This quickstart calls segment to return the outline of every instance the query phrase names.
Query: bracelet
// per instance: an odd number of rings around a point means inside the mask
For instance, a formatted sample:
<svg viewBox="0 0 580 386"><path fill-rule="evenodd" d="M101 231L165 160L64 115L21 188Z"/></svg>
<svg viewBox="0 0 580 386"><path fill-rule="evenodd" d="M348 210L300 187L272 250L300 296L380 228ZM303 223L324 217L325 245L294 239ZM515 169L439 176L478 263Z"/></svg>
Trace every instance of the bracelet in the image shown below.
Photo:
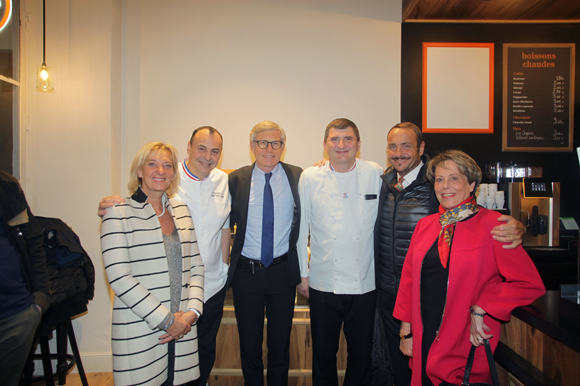
<svg viewBox="0 0 580 386"><path fill-rule="evenodd" d="M164 327L163 330L166 331L171 327L174 322L175 318L174 314L172 312L168 322L167 323Z"/></svg>
<svg viewBox="0 0 580 386"><path fill-rule="evenodd" d="M412 338L412 332L409 333L405 335L401 333L400 334L400 339L402 340L406 340Z"/></svg>
<svg viewBox="0 0 580 386"><path fill-rule="evenodd" d="M483 318L485 314L477 313L474 311L473 307L470 307L470 313L475 316L478 316Z"/></svg>

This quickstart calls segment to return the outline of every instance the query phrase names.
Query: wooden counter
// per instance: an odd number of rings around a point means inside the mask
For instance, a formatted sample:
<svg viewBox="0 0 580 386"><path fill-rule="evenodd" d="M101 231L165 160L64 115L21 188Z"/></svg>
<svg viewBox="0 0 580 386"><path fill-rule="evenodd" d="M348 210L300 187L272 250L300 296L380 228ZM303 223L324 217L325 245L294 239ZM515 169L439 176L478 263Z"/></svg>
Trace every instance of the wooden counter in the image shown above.
<svg viewBox="0 0 580 386"><path fill-rule="evenodd" d="M580 305L568 300L560 298L560 291L551 290L531 305L514 310L511 321L502 326L502 335L500 341L540 372L537 382L541 384L580 385ZM501 362L502 351L500 345L496 353L496 361ZM524 373L534 373L533 369L524 371ZM534 384L532 380L520 384Z"/></svg>

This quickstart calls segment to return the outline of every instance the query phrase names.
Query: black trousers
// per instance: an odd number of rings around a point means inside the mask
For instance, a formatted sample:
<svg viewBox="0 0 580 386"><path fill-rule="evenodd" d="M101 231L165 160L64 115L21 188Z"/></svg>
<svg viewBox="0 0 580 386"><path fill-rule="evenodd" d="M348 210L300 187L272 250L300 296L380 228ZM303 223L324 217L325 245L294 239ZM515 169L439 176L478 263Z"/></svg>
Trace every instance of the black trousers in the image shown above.
<svg viewBox="0 0 580 386"><path fill-rule="evenodd" d="M35 337L35 333L42 317L42 313L36 304L31 304L23 310L13 315L0 320L0 385L5 386L17 386L21 379L22 374L27 358Z"/></svg>
<svg viewBox="0 0 580 386"><path fill-rule="evenodd" d="M296 291L296 287L289 287L287 276L287 261L268 268L260 268L256 267L253 273L237 269L234 275L232 283L234 303L240 341L240 350L242 369L246 386L262 386L264 382L263 372L262 349L264 322L264 308L267 321L267 345L268 349L267 362L267 386L288 386L289 355L290 335L294 310Z"/></svg>
<svg viewBox="0 0 580 386"><path fill-rule="evenodd" d="M374 323L374 317L376 306L376 290L362 295L339 295L332 293L319 291L309 288L309 296L313 350L313 386L338 386L337 357L341 327L343 327L347 345L347 367L343 386L362 385L370 385L372 372L371 359Z"/></svg>
<svg viewBox="0 0 580 386"><path fill-rule="evenodd" d="M197 323L198 344L199 356L200 377L198 381L200 385L205 386L215 361L216 355L216 337L219 329L223 314L223 309L226 292L226 285L222 289L205 302L202 316Z"/></svg>
<svg viewBox="0 0 580 386"><path fill-rule="evenodd" d="M395 386L409 386L411 382L411 377L412 373L409 364L409 357L405 356L399 349L400 343L400 339L399 335L400 329L400 321L393 317L393 313L395 305L396 297L391 295L385 291L379 289L378 300L378 305L380 313L380 317L383 327L381 331L384 335L383 338L384 345L388 348L389 359L392 366L395 377Z"/></svg>

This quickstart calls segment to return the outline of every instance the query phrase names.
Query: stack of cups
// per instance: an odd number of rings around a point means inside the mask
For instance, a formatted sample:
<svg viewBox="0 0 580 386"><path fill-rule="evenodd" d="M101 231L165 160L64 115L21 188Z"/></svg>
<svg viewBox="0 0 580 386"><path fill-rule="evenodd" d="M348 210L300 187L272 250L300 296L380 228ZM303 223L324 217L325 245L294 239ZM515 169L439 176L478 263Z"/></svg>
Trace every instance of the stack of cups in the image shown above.
<svg viewBox="0 0 580 386"><path fill-rule="evenodd" d="M479 185L476 195L477 196L476 200L477 204L488 209L503 209L505 201L504 192L497 190L497 183L487 184L483 183Z"/></svg>
<svg viewBox="0 0 580 386"><path fill-rule="evenodd" d="M495 209L497 208L495 198L495 194L497 191L497 184L488 184L488 195L486 198L486 208L489 209Z"/></svg>
<svg viewBox="0 0 580 386"><path fill-rule="evenodd" d="M495 194L495 202L497 209L501 209L504 208L505 200L505 196L504 191L496 191Z"/></svg>
<svg viewBox="0 0 580 386"><path fill-rule="evenodd" d="M478 189L476 195L476 201L479 206L486 207L486 199L488 195L488 184L482 183L483 184L479 184Z"/></svg>

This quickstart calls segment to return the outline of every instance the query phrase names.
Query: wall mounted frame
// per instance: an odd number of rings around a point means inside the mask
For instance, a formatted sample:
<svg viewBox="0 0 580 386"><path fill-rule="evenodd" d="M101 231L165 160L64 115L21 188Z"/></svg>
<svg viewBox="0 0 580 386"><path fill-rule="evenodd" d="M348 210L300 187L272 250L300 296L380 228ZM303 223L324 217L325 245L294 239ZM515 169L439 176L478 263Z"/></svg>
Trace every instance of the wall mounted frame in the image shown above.
<svg viewBox="0 0 580 386"><path fill-rule="evenodd" d="M551 43L525 44L503 43L503 71L502 152L573 152L573 142L575 66L575 43Z"/></svg>
<svg viewBox="0 0 580 386"><path fill-rule="evenodd" d="M423 42L423 64L422 125L424 133L454 133L493 134L494 70L494 43L457 43Z"/></svg>

